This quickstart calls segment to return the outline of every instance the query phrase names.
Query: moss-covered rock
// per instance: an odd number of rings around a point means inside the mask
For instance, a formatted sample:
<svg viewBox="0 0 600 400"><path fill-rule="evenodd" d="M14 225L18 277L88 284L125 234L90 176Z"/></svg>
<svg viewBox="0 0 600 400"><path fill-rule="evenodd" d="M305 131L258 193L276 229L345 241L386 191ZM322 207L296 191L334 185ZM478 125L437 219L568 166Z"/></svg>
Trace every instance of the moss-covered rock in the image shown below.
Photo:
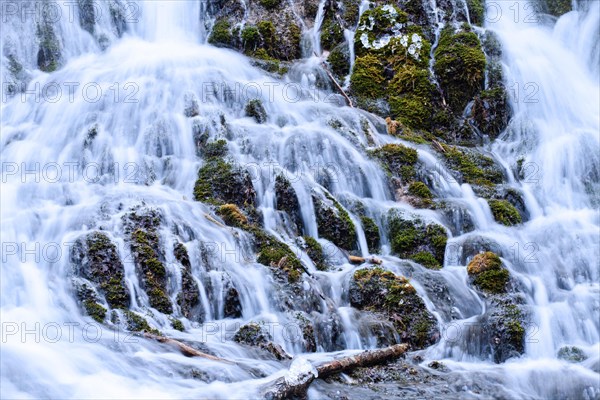
<svg viewBox="0 0 600 400"><path fill-rule="evenodd" d="M484 8L483 4L484 0L467 0L467 4L471 23L478 26L483 26L484 18Z"/></svg>
<svg viewBox="0 0 600 400"><path fill-rule="evenodd" d="M234 38L232 32L232 26L229 20L225 18L217 20L214 25L208 40L209 43L219 47L234 47Z"/></svg>
<svg viewBox="0 0 600 400"><path fill-rule="evenodd" d="M340 80L347 75L350 71L350 55L347 47L345 44L341 44L332 49L327 59L331 70Z"/></svg>
<svg viewBox="0 0 600 400"><path fill-rule="evenodd" d="M394 176L399 176L406 182L413 180L416 174L415 168L418 158L417 150L398 144L387 144L379 148L368 152L370 155L380 160L387 172Z"/></svg>
<svg viewBox="0 0 600 400"><path fill-rule="evenodd" d="M164 263L165 259L160 243L160 239L158 234L161 218L159 213L155 210L140 210L126 214L123 218L126 233L129 239L130 247L135 263L136 269L143 287L149 299L150 306L163 313L167 314L171 314L173 310L171 301L167 293L167 271Z"/></svg>
<svg viewBox="0 0 600 400"><path fill-rule="evenodd" d="M181 276L182 280L181 285L181 290L177 296L177 302L183 315L190 320L201 322L203 316L200 307L200 294L198 285L192 274L190 258L188 253L185 247L182 243L176 242L173 249L175 258L181 265Z"/></svg>
<svg viewBox="0 0 600 400"><path fill-rule="evenodd" d="M558 17L572 10L572 0L545 0L541 2L545 7L543 7L546 12L553 16Z"/></svg>
<svg viewBox="0 0 600 400"><path fill-rule="evenodd" d="M132 332L146 332L158 335L161 333L156 329L152 328L148 323L146 319L139 315L126 309L123 313L124 315L127 329Z"/></svg>
<svg viewBox="0 0 600 400"><path fill-rule="evenodd" d="M468 273L471 278L474 285L481 291L494 294L505 293L509 279L509 272L502 267L502 263L499 257L495 254L488 251L474 256L467 268Z"/></svg>
<svg viewBox="0 0 600 400"><path fill-rule="evenodd" d="M393 252L404 258L411 259L419 263L423 262L424 267L438 269L444 265L444 256L447 239L447 234L443 227L434 223L426 224L419 219L409 220L396 211L392 211L388 218L390 241Z"/></svg>
<svg viewBox="0 0 600 400"><path fill-rule="evenodd" d="M323 198L313 194L313 203L315 211L319 236L320 236L330 241L340 248L350 251L357 249L357 240L355 227L347 211L332 197L328 195Z"/></svg>
<svg viewBox="0 0 600 400"><path fill-rule="evenodd" d="M279 6L280 5L282 0L259 0L259 3L264 7L270 10L271 10Z"/></svg>
<svg viewBox="0 0 600 400"><path fill-rule="evenodd" d="M185 331L185 327L180 319L173 318L171 319L170 319L173 329L177 330L182 332Z"/></svg>
<svg viewBox="0 0 600 400"><path fill-rule="evenodd" d="M350 302L352 306L362 310L377 312L383 312L394 325L404 341L408 342L414 348L422 348L432 344L437 340L437 333L436 321L432 314L428 311L422 299L417 295L416 291L406 278L398 276L389 271L378 267L370 269L361 269L354 272L350 285Z"/></svg>
<svg viewBox="0 0 600 400"><path fill-rule="evenodd" d="M391 114L394 118L399 120L405 126L414 129L430 129L432 120L433 110L434 93L436 89L429 79L429 70L424 66L405 63L400 63L399 67L395 71L395 75L389 84L389 99Z"/></svg>
<svg viewBox="0 0 600 400"><path fill-rule="evenodd" d="M267 114L265 109L262 103L259 99L252 99L246 104L245 109L245 115L254 119L257 123L262 124L267 121Z"/></svg>
<svg viewBox="0 0 600 400"><path fill-rule="evenodd" d="M375 100L384 96L385 86L384 66L376 56L368 54L367 55L356 58L350 81L352 93L358 98L359 104Z"/></svg>
<svg viewBox="0 0 600 400"><path fill-rule="evenodd" d="M98 303L92 300L87 300L82 303L88 315L92 317L97 323L102 323L106 317L107 309Z"/></svg>
<svg viewBox="0 0 600 400"><path fill-rule="evenodd" d="M588 358L584 351L577 347L573 346L564 346L559 349L557 356L560 359L568 361L568 362L577 363L584 361Z"/></svg>
<svg viewBox="0 0 600 400"><path fill-rule="evenodd" d="M37 55L37 64L40 70L47 72L52 72L58 69L62 62L61 44L57 37L53 27L49 22L45 21L42 23L38 24L36 33L39 41L39 49Z"/></svg>
<svg viewBox="0 0 600 400"><path fill-rule="evenodd" d="M244 213L234 204L226 204L217 208L216 212L223 220L227 225L239 228L246 228L248 225L248 219Z"/></svg>
<svg viewBox="0 0 600 400"><path fill-rule="evenodd" d="M517 357L524 353L525 341L525 330L524 326L526 317L519 304L516 303L513 298L502 296L495 296L491 298L488 306L490 310L488 314L484 325L490 333L489 342L495 363L501 363L512 357Z"/></svg>
<svg viewBox="0 0 600 400"><path fill-rule="evenodd" d="M117 248L105 234L100 232L94 232L83 238L78 240L73 248L71 255L71 261L75 264L76 274L84 278L97 285L99 292L104 295L109 306L113 308L128 308L130 303L130 295L125 282L124 267L117 252Z"/></svg>
<svg viewBox="0 0 600 400"><path fill-rule="evenodd" d="M506 90L502 87L496 87L494 89L483 91L476 96L471 112L471 116L479 130L483 133L488 135L492 138L496 138L507 126L510 112L507 99Z"/></svg>
<svg viewBox="0 0 600 400"><path fill-rule="evenodd" d="M260 348L272 354L277 360L282 360L291 358L280 346L272 341L272 337L266 329L257 323L250 323L240 327L234 336L234 341L246 345Z"/></svg>
<svg viewBox="0 0 600 400"><path fill-rule="evenodd" d="M327 9L321 28L320 35L320 41L322 49L327 50L332 49L339 44L344 41L344 37L343 28L335 18L334 13Z"/></svg>
<svg viewBox="0 0 600 400"><path fill-rule="evenodd" d="M373 219L369 217L365 216L361 216L361 221L363 229L367 243L368 249L370 253L375 253L379 252L380 248L380 232L379 228Z"/></svg>
<svg viewBox="0 0 600 400"><path fill-rule="evenodd" d="M310 236L303 236L304 244L304 249L315 265L318 270L322 271L326 271L328 268L322 246L320 244L316 239Z"/></svg>
<svg viewBox="0 0 600 400"><path fill-rule="evenodd" d="M422 182L418 181L415 181L410 184L408 188L408 193L413 196L423 199L427 199L432 200L433 196L427 185Z"/></svg>
<svg viewBox="0 0 600 400"><path fill-rule="evenodd" d="M201 148L201 152L205 159L217 158L221 158L226 155L228 150L227 141L223 139L221 139L214 141L207 141L203 143Z"/></svg>
<svg viewBox="0 0 600 400"><path fill-rule="evenodd" d="M464 31L454 32L453 27L447 27L441 33L438 45L435 51L435 61L434 69L450 106L456 114L461 114L468 102L483 88L486 60L478 37L474 32Z"/></svg>
<svg viewBox="0 0 600 400"><path fill-rule="evenodd" d="M221 158L216 157L207 160L205 164L199 169L198 176L194 189L194 197L197 201L201 201L213 204L235 204L241 207L248 206L253 206L255 201L255 194L250 176L247 171L237 168L232 164Z"/></svg>
<svg viewBox="0 0 600 400"><path fill-rule="evenodd" d="M490 186L497 184L502 183L504 176L502 172L493 159L473 151L452 146L443 146L444 150L442 154L446 160L449 168L460 175L456 176L461 182L465 182L473 185Z"/></svg>
<svg viewBox="0 0 600 400"><path fill-rule="evenodd" d="M522 218L517 209L509 202L505 200L491 199L487 201L489 205L495 220L503 225L510 226L522 223Z"/></svg>

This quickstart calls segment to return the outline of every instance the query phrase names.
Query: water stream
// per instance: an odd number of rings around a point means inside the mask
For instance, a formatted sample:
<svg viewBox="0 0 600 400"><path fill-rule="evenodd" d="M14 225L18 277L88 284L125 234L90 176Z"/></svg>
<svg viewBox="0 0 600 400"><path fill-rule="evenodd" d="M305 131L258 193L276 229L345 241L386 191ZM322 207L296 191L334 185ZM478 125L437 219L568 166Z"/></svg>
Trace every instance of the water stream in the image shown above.
<svg viewBox="0 0 600 400"><path fill-rule="evenodd" d="M514 114L508 129L487 149L507 167L520 160L531 168L523 179L506 169L510 185L523 191L530 220L513 228L496 223L486 202L475 195L469 184L459 185L428 147L401 142L416 149L437 197L461 205L468 213L476 230L464 233L438 212L395 202L384 171L362 149L399 140L386 134L383 120L362 111L319 100L326 96L295 99L281 88L290 81L275 79L254 66L240 53L205 45L203 1L162 1L137 2L122 37L111 27L109 5L102 6L94 34L106 37L107 49L86 30L64 18L52 25L61 44L62 67L49 74L36 70L36 16L10 16L2 24L3 67L10 49L15 49L30 79L26 92L1 101L0 153L2 158L1 222L2 260L0 279L2 333L0 398L246 398L255 396L258 386L286 372L287 366L277 360L257 360L254 353L230 340L237 325L259 320L274 324L273 337L292 356L303 352L299 343L286 340L282 327L294 319L277 304L279 288L264 265L256 263L248 235L212 223L210 206L192 200L198 169L206 161L196 153L195 132L206 132L211 139L226 139L231 159L250 170L265 229L296 249L294 238L275 207L274 188L276 174L289 176L299 197L305 234L319 237L311 196L325 187L338 199L360 199L383 233L387 229L384 216L391 208L401 208L455 232L448 242L444 269L434 272L392 256L384 237L381 257L389 270L409 276L442 327L459 326L463 335L442 335L440 342L421 352L424 366L431 360L441 360L454 372L481 384L497 385L499 398L600 398L600 233L599 46L600 2L584 2L555 22L541 19L533 23L506 17L484 27L497 33L502 44L504 69ZM234 366L165 351L163 346L95 323L81 312L73 296L70 245L83 235L100 229L116 243L130 291L143 294L124 239L123 216L135 208L158 210L162 217L161 243L183 242L190 255L194 279L200 288L203 325L184 319L185 333L172 329L168 316L150 308L146 296L134 296L132 307L168 336L202 342L214 354L237 362ZM493 243L520 284L532 322L527 326L525 354L498 365L474 345L466 329L485 312L485 302L468 286L464 248L474 239ZM377 348L377 338L365 333L347 299L347 283L356 267L342 260L333 271L321 272L300 252L312 276L305 276L303 301L316 303L313 324L329 328L335 320L343 333L338 343L326 336L317 337L317 352L302 355L313 361L328 359L333 351ZM453 300L453 310L447 310L426 289L430 273L445 283ZM224 289L231 283L238 289L242 311L240 318L224 318ZM263 125L244 115L244 105L252 96L262 99L269 119ZM174 301L181 286L172 246L164 246ZM581 348L589 358L576 365L557 358L558 349L569 344ZM319 30L326 1L320 1L313 36L314 51L320 55ZM199 112L193 119L183 115L190 98L197 99ZM364 234L357 223L360 254L370 256ZM512 15L511 2L499 2L505 15ZM316 384L309 394L318 399L321 388ZM7 74L1 73L3 91Z"/></svg>

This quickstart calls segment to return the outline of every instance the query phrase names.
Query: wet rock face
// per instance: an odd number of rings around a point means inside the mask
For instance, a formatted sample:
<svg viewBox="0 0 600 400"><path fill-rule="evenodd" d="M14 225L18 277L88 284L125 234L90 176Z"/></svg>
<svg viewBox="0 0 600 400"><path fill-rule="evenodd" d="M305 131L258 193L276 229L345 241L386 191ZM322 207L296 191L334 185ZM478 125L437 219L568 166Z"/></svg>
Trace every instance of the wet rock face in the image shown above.
<svg viewBox="0 0 600 400"><path fill-rule="evenodd" d="M481 353L491 353L493 360L497 363L501 363L512 357L517 357L523 354L525 345L525 326L528 316L523 305L523 299L515 292L515 285L511 283L509 271L502 266L502 261L495 253L488 251L474 256L467 268L471 284L486 295L486 312L481 320L482 328L480 335L483 339Z"/></svg>
<svg viewBox="0 0 600 400"><path fill-rule="evenodd" d="M261 348L279 360L287 359L291 358L280 346L272 341L272 337L266 329L257 323L250 323L242 326L235 334L233 339L236 342L250 346Z"/></svg>
<svg viewBox="0 0 600 400"><path fill-rule="evenodd" d="M202 322L202 312L199 307L200 303L200 295L197 283L192 275L190 259L187 251L184 245L180 243L176 243L174 247L174 254L176 259L181 265L181 270L182 280L181 291L177 296L177 303L181 309L181 313L187 318L193 321Z"/></svg>
<svg viewBox="0 0 600 400"><path fill-rule="evenodd" d="M130 213L124 216L123 220L125 231L128 237L137 272L140 278L142 285L148 296L150 305L159 311L166 314L171 314L173 310L171 302L167 292L167 272L164 263L165 258L161 246L158 231L161 220L160 214L155 210L139 210Z"/></svg>
<svg viewBox="0 0 600 400"><path fill-rule="evenodd" d="M276 208L287 213L295 224L299 232L303 232L304 228L300 211L300 206L298 198L294 189L288 179L281 175L277 175L275 183Z"/></svg>
<svg viewBox="0 0 600 400"><path fill-rule="evenodd" d="M506 92L503 87L496 87L494 89L483 91L476 96L471 112L471 116L479 130L493 139L495 138L507 127L510 114L510 110L508 104Z"/></svg>
<svg viewBox="0 0 600 400"><path fill-rule="evenodd" d="M218 157L214 157L208 159L205 165L200 168L194 190L194 196L196 200L206 202L213 204L224 204L228 203L235 204L241 207L254 205L255 199L255 193L249 173Z"/></svg>
<svg viewBox="0 0 600 400"><path fill-rule="evenodd" d="M489 343L492 351L494 362L501 363L513 357L517 357L523 354L525 345L525 330L526 316L522 309L519 298L512 296L502 296L498 295L491 298L488 304L490 308L483 320L485 329L489 334Z"/></svg>
<svg viewBox="0 0 600 400"><path fill-rule="evenodd" d="M357 249L357 240L355 227L346 210L333 198L329 196L325 198L313 194L313 202L317 221L319 236L320 236L330 241L340 248L350 251Z"/></svg>
<svg viewBox="0 0 600 400"><path fill-rule="evenodd" d="M351 280L349 292L351 305L357 309L378 312L382 312L395 326L401 338L415 348L423 348L436 342L439 336L435 318L427 309L422 299L417 295L416 291L406 278L398 276L391 272L378 267L377 268L356 270Z"/></svg>
<svg viewBox="0 0 600 400"><path fill-rule="evenodd" d="M124 267L119 257L116 247L106 235L100 232L94 232L78 240L73 248L71 255L71 260L75 267L75 274L97 285L99 292L104 296L109 306L113 308L125 308L129 307L130 301L130 294L127 288L124 278ZM89 295L85 295L86 301L89 301Z"/></svg>

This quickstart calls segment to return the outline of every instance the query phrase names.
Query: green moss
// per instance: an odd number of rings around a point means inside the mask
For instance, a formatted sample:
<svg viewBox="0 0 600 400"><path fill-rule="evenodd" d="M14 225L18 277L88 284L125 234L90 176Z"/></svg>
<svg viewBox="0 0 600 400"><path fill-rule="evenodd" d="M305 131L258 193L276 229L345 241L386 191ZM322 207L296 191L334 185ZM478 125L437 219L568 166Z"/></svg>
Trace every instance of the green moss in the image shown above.
<svg viewBox="0 0 600 400"><path fill-rule="evenodd" d="M301 276L302 272L302 266L300 261L287 245L279 241L270 235L263 233L257 236L261 238L259 245L259 251L257 261L262 264L268 266L278 268L286 273L289 283L297 282Z"/></svg>
<svg viewBox="0 0 600 400"><path fill-rule="evenodd" d="M365 216L361 216L361 221L363 228L368 247L370 253L377 253L380 249L380 233L379 229L377 225L373 219Z"/></svg>
<svg viewBox="0 0 600 400"><path fill-rule="evenodd" d="M435 53L436 62L434 68L449 104L455 113L460 114L471 99L483 88L486 59L481 47L479 39L474 32L462 31L455 33L452 27L447 27L442 32Z"/></svg>
<svg viewBox="0 0 600 400"><path fill-rule="evenodd" d="M422 199L432 199L433 197L430 190L429 189L423 182L420 182L416 181L418 182L413 182L409 185L408 192L410 195L418 197Z"/></svg>
<svg viewBox="0 0 600 400"><path fill-rule="evenodd" d="M482 0L467 0L467 5L468 7L470 20L472 24L479 26L483 26L484 16L484 8Z"/></svg>
<svg viewBox="0 0 600 400"><path fill-rule="evenodd" d="M441 267L437 259L430 252L423 251L415 253L411 257L411 259L427 268L432 269L437 269L441 268Z"/></svg>
<svg viewBox="0 0 600 400"><path fill-rule="evenodd" d="M243 213L236 205L230 204L226 204L219 207L216 211L217 215L219 215L227 225L240 228L245 228L248 224L248 219Z"/></svg>
<svg viewBox="0 0 600 400"><path fill-rule="evenodd" d="M429 129L431 125L431 119L433 112L433 105L432 100L435 87L429 80L429 70L424 67L420 67L415 65L403 64L397 71L389 86L390 100L389 100L392 117L399 120L405 126L415 129Z"/></svg>
<svg viewBox="0 0 600 400"><path fill-rule="evenodd" d="M96 321L99 323L102 323L106 317L107 309L93 300L85 300L83 303L85 309L88 315L92 317Z"/></svg>
<svg viewBox="0 0 600 400"><path fill-rule="evenodd" d="M269 55L274 56L276 45L277 38L275 26L272 22L267 20L262 21L258 22L257 27L261 36L263 43L265 49Z"/></svg>
<svg viewBox="0 0 600 400"><path fill-rule="evenodd" d="M194 196L195 200L217 205L226 203L235 204L242 207L254 204L254 193L251 180L247 172L237 169L230 163L220 158L211 158L199 169L198 176L194 189Z"/></svg>
<svg viewBox="0 0 600 400"><path fill-rule="evenodd" d="M215 22L212 31L208 39L209 43L219 47L233 47L233 35L231 30L231 26L230 22L226 19L220 19Z"/></svg>
<svg viewBox="0 0 600 400"><path fill-rule="evenodd" d="M246 26L242 31L241 36L243 43L244 49L247 51L254 51L260 43L261 37L259 31L257 27L252 25L250 26Z"/></svg>
<svg viewBox="0 0 600 400"><path fill-rule="evenodd" d="M354 27L358 23L359 13L359 8L360 2L356 0L343 0L342 2L344 11L342 16L343 20L347 22L350 27Z"/></svg>
<svg viewBox="0 0 600 400"><path fill-rule="evenodd" d="M155 334L160 335L159 331L153 328L151 328L146 319L131 311L127 310L123 312L126 319L127 325L127 330L134 332L147 332Z"/></svg>
<svg viewBox="0 0 600 400"><path fill-rule="evenodd" d="M219 140L205 143L202 149L202 152L205 158L224 157L227 153L228 149L227 145L227 141L223 139Z"/></svg>
<svg viewBox="0 0 600 400"><path fill-rule="evenodd" d="M488 202L489 205L495 220L500 223L504 225L509 226L520 224L522 220L521 216L515 207L509 202L505 200L490 199Z"/></svg>
<svg viewBox="0 0 600 400"><path fill-rule="evenodd" d="M275 8L279 6L282 0L259 0L259 3L264 7L270 10Z"/></svg>
<svg viewBox="0 0 600 400"><path fill-rule="evenodd" d="M507 269L502 268L502 263L499 257L490 251L478 254L472 259L467 268L467 272L473 279L474 285L483 291L494 294L503 293L506 291L506 286L509 280L509 273Z"/></svg>
<svg viewBox="0 0 600 400"><path fill-rule="evenodd" d="M545 0L546 5L548 13L554 16L559 17L564 14L572 10L572 4L571 0Z"/></svg>
<svg viewBox="0 0 600 400"><path fill-rule="evenodd" d="M415 166L418 159L418 154L416 150L399 144L387 144L375 150L369 151L370 155L380 160L389 174L402 177L403 181L411 181L416 176Z"/></svg>
<svg viewBox="0 0 600 400"><path fill-rule="evenodd" d="M494 184L498 184L502 182L503 178L502 172L497 169L494 162L491 158L475 153L470 153L451 146L443 146L445 151L442 154L448 162L450 168L461 173L464 182L471 184L490 186Z"/></svg>
<svg viewBox="0 0 600 400"><path fill-rule="evenodd" d="M267 121L267 114L265 109L260 99L252 99L246 104L245 109L245 115L254 119L257 123L262 124Z"/></svg>
<svg viewBox="0 0 600 400"><path fill-rule="evenodd" d="M335 19L332 12L327 12L321 27L320 38L321 48L328 50L333 48L340 43L344 41L343 30L339 23Z"/></svg>
<svg viewBox="0 0 600 400"><path fill-rule="evenodd" d="M447 241L447 235L442 226L433 223L427 224L418 219L414 220L404 219L399 213L392 211L389 217L389 232L392 251L401 257L411 259L420 263L424 261L424 266L430 268L440 268L444 263L444 258L445 248ZM428 252L432 257L423 255ZM434 258L436 263L431 262Z"/></svg>
<svg viewBox="0 0 600 400"><path fill-rule="evenodd" d="M363 100L373 100L384 96L385 85L384 68L383 66L377 57L368 54L362 57L356 58L350 81L351 83L351 89L354 95Z"/></svg>
<svg viewBox="0 0 600 400"><path fill-rule="evenodd" d="M332 72L340 78L345 77L350 71L350 60L348 52L341 46L336 46L330 53L327 60L330 65Z"/></svg>
<svg viewBox="0 0 600 400"><path fill-rule="evenodd" d="M172 305L170 299L166 293L166 269L162 261L158 258L162 257L156 249L159 241L158 235L156 232L156 226L151 225L144 228L137 228L131 235L132 242L131 245L135 260L141 271L145 289L148 296L150 305L162 313L169 314L173 312Z"/></svg>
<svg viewBox="0 0 600 400"><path fill-rule="evenodd" d="M171 321L172 327L177 330L182 332L185 331L185 328L182 322L178 319L172 318Z"/></svg>
<svg viewBox="0 0 600 400"><path fill-rule="evenodd" d="M405 24L408 20L407 14L395 6L390 4L385 5L366 10L361 16L355 36L355 46L357 55L362 55L373 50L370 45L376 40L388 35L392 36L396 35L398 24ZM362 40L363 34L368 38L369 46L365 47ZM387 52L389 45L378 51L380 53Z"/></svg>
<svg viewBox="0 0 600 400"><path fill-rule="evenodd" d="M313 262L318 270L322 271L326 271L328 269L326 264L324 255L322 247L318 241L314 238L310 236L304 236L303 238L305 242L306 246L306 252Z"/></svg>

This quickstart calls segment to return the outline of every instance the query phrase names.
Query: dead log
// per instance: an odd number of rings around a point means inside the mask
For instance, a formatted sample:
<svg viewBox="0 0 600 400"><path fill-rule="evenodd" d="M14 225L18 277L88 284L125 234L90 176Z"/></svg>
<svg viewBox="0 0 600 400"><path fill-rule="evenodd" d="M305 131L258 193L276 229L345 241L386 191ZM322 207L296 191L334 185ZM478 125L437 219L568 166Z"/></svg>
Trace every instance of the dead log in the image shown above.
<svg viewBox="0 0 600 400"><path fill-rule="evenodd" d="M266 387L263 391L264 398L271 400L298 399L306 399L308 388L313 381L318 378L322 379L338 373L343 372L359 367L365 367L380 364L394 360L404 354L408 348L408 344L398 344L386 348L367 351L348 357L343 358L322 364L311 370L308 368L300 368L296 375L291 375L288 371L288 375L277 379Z"/></svg>
<svg viewBox="0 0 600 400"><path fill-rule="evenodd" d="M368 262L372 264L376 264L378 265L382 264L382 260L378 259L374 257L368 258L364 258L364 257L349 255L351 256L348 256L350 264L362 264L366 262Z"/></svg>
<svg viewBox="0 0 600 400"><path fill-rule="evenodd" d="M143 332L143 337L155 340L159 342L168 344L173 345L178 348L180 352L186 356L191 357L200 357L212 360L226 363L230 364L234 364L234 362L218 357L208 354L202 352L186 344L174 339L161 336L153 334L147 332Z"/></svg>

